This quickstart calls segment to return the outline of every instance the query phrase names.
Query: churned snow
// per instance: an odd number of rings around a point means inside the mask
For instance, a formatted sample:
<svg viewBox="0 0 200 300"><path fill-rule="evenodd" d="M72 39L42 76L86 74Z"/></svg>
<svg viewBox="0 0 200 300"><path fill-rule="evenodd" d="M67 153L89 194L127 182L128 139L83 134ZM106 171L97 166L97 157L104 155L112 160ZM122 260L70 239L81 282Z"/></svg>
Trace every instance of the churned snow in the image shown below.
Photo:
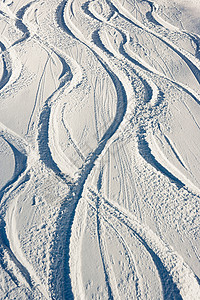
<svg viewBox="0 0 200 300"><path fill-rule="evenodd" d="M121 299L174 299L195 300L200 299L199 222L200 177L200 15L200 2L196 0L157 1L141 0L32 0L0 0L0 213L0 299Z"/></svg>

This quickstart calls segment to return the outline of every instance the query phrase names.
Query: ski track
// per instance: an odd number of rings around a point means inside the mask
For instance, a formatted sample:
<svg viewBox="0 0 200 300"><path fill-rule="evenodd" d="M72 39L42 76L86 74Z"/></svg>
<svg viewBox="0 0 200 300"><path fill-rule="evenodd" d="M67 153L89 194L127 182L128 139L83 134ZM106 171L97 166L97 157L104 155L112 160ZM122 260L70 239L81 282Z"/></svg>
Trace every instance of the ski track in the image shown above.
<svg viewBox="0 0 200 300"><path fill-rule="evenodd" d="M183 285L178 288L177 285L182 281L181 279L184 275L180 273L180 279L173 277L173 271L169 268L174 268L176 269L175 265L183 264L182 258L177 256L171 249L162 242L158 246L157 242L158 237L154 234L146 233L151 231L143 225L142 225L137 221L131 221L124 211L119 209L107 200L103 199L102 202L102 206L104 206L104 209L102 209L102 216L107 220L111 219L112 217L116 218L117 222L122 222L127 228L127 230L131 230L139 241L141 242L151 256L153 261L156 266L162 283L163 291L163 295L164 299L168 299L169 295L174 299L182 299L182 293L181 288L184 292L185 287L184 286L185 282L183 280ZM172 261L168 265L168 263L165 259L165 253L167 253L167 256L171 257ZM98 198L100 196L91 189L89 189L89 193ZM194 284L193 289L196 284L198 287L195 276L194 274L192 279L191 286L193 281ZM192 271L185 265L186 269L182 271L186 274ZM110 221L110 225L114 223ZM142 226L142 230L140 226ZM135 224L136 226L132 225ZM166 247L166 249L163 248Z"/></svg>
<svg viewBox="0 0 200 300"><path fill-rule="evenodd" d="M10 224L7 230L7 234L5 228L7 225L1 226L1 239L3 251L7 251L11 259L28 284L29 289L37 290L35 283L40 286L38 279L29 263L23 256L19 240L13 236L13 231L16 231L16 225L12 226L13 222L15 222L15 214L16 204L13 204L14 206L6 223ZM12 193L20 187L22 178L26 178L29 169L26 163L26 159L13 145L8 142L8 143L13 151L15 158L15 173L12 180L3 188L0 195L4 199L12 197ZM70 69L67 65L64 58L54 50L62 64L63 69L59 77L60 81L60 84L58 88L47 100L40 117L40 122L42 119L42 125L45 129L45 134L48 134L48 125L50 113L49 102L53 100L54 96L72 77L69 73ZM23 22L23 17L25 12L30 6L33 3L31 2L19 10L16 15L17 18L15 26L23 32L23 37L13 44L12 47L27 40L31 35L27 27ZM38 138L39 150L42 146L42 152L45 156L44 163L48 162L47 166L48 166L63 179L63 176L57 166L51 158L49 149L47 146L47 153L40 143L40 136L44 139L44 134L40 133ZM11 74L7 70L4 54L2 54L3 59L4 71L1 83L2 87L6 85L10 78ZM19 281L12 272L3 264L4 257L1 253L1 264L3 268L8 273L15 284L19 285ZM31 119L35 109L37 98L37 93L36 95L36 99L32 113L29 121L27 133L31 123ZM10 131L2 125L4 131L1 135L10 136L6 131ZM45 298L48 298L46 292L41 287L41 292ZM7 50L1 42L1 44L2 52ZM11 139L16 139L15 134L11 134ZM41 77L42 78L45 71L45 67ZM43 121L43 112L45 114L45 118ZM45 155L49 152L49 156ZM40 159L43 159L42 154ZM49 139L45 136L46 140ZM11 242L12 246L9 246ZM41 78L39 84L40 86Z"/></svg>
<svg viewBox="0 0 200 300"><path fill-rule="evenodd" d="M130 56L130 54L125 50L124 45L129 44L129 37L119 29L114 26L111 22L105 22L105 23L114 28L121 34L123 38L123 42L121 43L120 44L119 51L122 55L124 59L125 58L132 63L133 63L135 69L135 73L142 82L144 86L144 87L147 91L148 98L151 99L155 100L162 97L159 93L161 92L157 91L156 95L152 95L158 87L150 80L146 78L148 77L142 72L144 71L155 74L159 74L159 77L163 77L182 89L182 90L190 95L198 104L200 103L199 99L199 95L189 87L184 85L181 83L173 80L167 77L166 75L162 74L143 61L143 60L138 57L135 60L134 56ZM113 53L108 50L103 44L99 36L98 31L93 32L93 38L96 44L102 49L109 55L114 56ZM87 8L86 12L90 17L93 16ZM194 72L196 73L194 74L199 73L199 69ZM136 70L137 67L140 67L139 71ZM119 15L119 13L115 7L116 13L117 11ZM182 56L180 57L184 60ZM156 46L155 49L157 51ZM124 17L123 14L122 17ZM131 54L134 55L134 53ZM95 18L98 20L96 17ZM168 69L167 65L166 66Z"/></svg>
<svg viewBox="0 0 200 300"><path fill-rule="evenodd" d="M0 200L2 201L3 197L12 190L18 188L18 185L15 186L15 183L20 179L21 175L25 172L27 165L26 148L19 150L23 151L21 152L16 148L18 144L24 145L22 141L15 135L7 131L7 129L2 125L1 135L8 144L12 150L14 155L15 161L15 166L14 173L12 177L8 183L0 190ZM31 279L29 274L25 267L23 266L17 258L14 252L12 251L6 230L6 222L1 218L0 232L1 250L1 256L0 263L2 267L9 275L14 283L19 287L19 281L5 261L4 253L7 253L10 259L12 260L19 271L25 279L29 286L32 287ZM1 207L5 204L1 203Z"/></svg>
<svg viewBox="0 0 200 300"><path fill-rule="evenodd" d="M171 174L166 170L164 170L164 167L160 166L158 166L158 163L152 157L152 159L154 162L154 167L158 167L161 172L162 172L172 180L175 181L178 186L182 188L183 184ZM146 150L143 150L148 154L146 155L150 156L150 152L147 147L148 147L144 141L142 142L140 137L140 144L142 144L142 148L146 148ZM168 297L168 292L164 283L164 277L162 280L164 292L164 298ZM180 55L180 52L175 51L186 61L186 62L192 70L193 71L194 71L193 67L188 61L184 56ZM176 298L181 298L181 296L179 296L179 292L176 286L176 284L174 288L174 293L178 295L174 296L176 295L172 296ZM154 261L158 261L158 265L159 263L159 258L156 256L154 256ZM153 256L152 251L146 244L146 248L151 252L152 257ZM162 267L160 271L161 276L163 275L163 271L166 268L162 269ZM173 286L173 282L168 284L172 287ZM102 44L98 43L101 47L102 49ZM105 51L109 54L110 54L110 51ZM197 79L199 78L194 74ZM141 147L139 145L139 149L141 149ZM143 155L141 152L141 150L140 151L140 154ZM170 47L171 48L174 50L174 48ZM110 288L107 289L110 290ZM111 296L110 296L111 298L113 297ZM168 43L167 45L169 46ZM197 71L193 72L194 73ZM99 239L100 241L100 238ZM105 270L105 267L104 268ZM170 282L170 279L169 280Z"/></svg>
<svg viewBox="0 0 200 300"><path fill-rule="evenodd" d="M163 37L159 34L158 34L151 29L147 28L141 23L136 19L133 18L130 13L123 8L122 9L122 5L118 3L119 7L114 6L115 11L118 13L121 18L126 20L128 23L132 24L137 27L141 30L148 33L150 37L153 36L166 45L184 61L188 66L191 71L198 82L199 84L199 73L200 68L199 64L199 60L191 54L185 51L183 51L165 37ZM175 82L175 84L180 85L182 88L187 89L190 94L193 94L194 98L199 102L198 96L195 95L192 90L187 88L183 85L178 82ZM121 13L120 9L121 7L122 11ZM126 56L128 56L127 54L126 52ZM143 64L143 68L144 70L144 66ZM132 58L128 58L131 59L132 61ZM110 1L107 2L110 3Z"/></svg>
<svg viewBox="0 0 200 300"><path fill-rule="evenodd" d="M3 88L9 81L12 73L10 65L10 59L9 54L6 49L5 45L1 42L0 41L1 54L1 58L3 62L3 72L0 83L0 90L3 89Z"/></svg>
<svg viewBox="0 0 200 300"><path fill-rule="evenodd" d="M122 84L117 77L103 61L100 58L96 53L96 56L102 66L105 68L113 82L117 92L118 97L117 108L117 112L114 120L106 132L101 139L98 146L94 152L89 155L86 159L81 171L78 179L73 190L75 203L75 207L82 195L83 190L86 180L94 166L96 160L100 156L106 145L108 141L117 130L119 126L123 119L126 109L126 95ZM65 292L65 297L70 296L71 284L69 278L69 283L67 279L70 275L65 273L66 280L65 282L65 286L63 289ZM69 249L66 249L65 258L69 257ZM70 235L69 235L65 244L68 245L69 241ZM69 265L64 268L69 272ZM72 226L73 220L73 215L72 218L70 227ZM65 29L68 26L66 25L62 27ZM70 31L68 30L65 32L67 33ZM94 53L92 49L90 50ZM69 228L69 232L71 231Z"/></svg>
<svg viewBox="0 0 200 300"><path fill-rule="evenodd" d="M84 74L79 64L56 46L41 38L37 26L36 12L34 5L41 1L32 1L23 6L14 15L6 10L1 13L14 21L16 27L23 35L9 47L0 42L3 71L0 83L0 91L9 84L14 73L16 83L19 75L16 71L10 54L15 46L24 44L33 37L38 45L47 52L47 59L37 86L33 108L28 122L26 135L31 134L33 118L38 106L40 111L35 127L36 133L36 143L33 150L30 144L3 125L0 135L11 148L15 159L14 175L0 192L2 216L0 220L0 265L7 273L17 288L24 285L37 296L46 299L73 299L74 295L80 300L85 290L81 278L81 247L86 223L84 215L80 221L77 217L83 204L89 206L96 212L97 224L97 237L107 290L108 299L120 299L120 292L109 257L109 251L106 239L106 227L110 229L115 239L121 244L128 262L126 266L132 273L136 299L144 299L141 276L138 272L136 260L129 244L130 239L142 246L147 256L151 257L151 262L157 270L158 276L157 280L161 283L163 299L198 299L200 295L197 278L190 268L183 260L180 255L164 242L149 228L127 212L131 201L131 192L128 187L133 182L136 189L133 175L128 162L128 154L122 140L122 146L116 142L133 118L137 107L144 105L143 110L145 114L148 107L158 107L162 104L163 93L151 78L151 74L168 82L179 88L200 104L199 95L189 87L161 73L141 59L137 60L137 54L127 50L130 39L125 31L113 21L117 16L157 39L175 53L188 67L200 84L199 40L197 36L187 33L196 46L195 56L180 48L155 30L143 24L129 13L119 1L102 0L102 10L107 4L110 10L107 16L96 13L93 1L82 1L80 12L97 25L88 39L76 24L76 10L77 0L63 0L55 10L55 18L59 27L65 35L87 48L108 75L112 82L116 91L117 99L116 112L112 120L106 118L94 96L94 118L97 146L85 157L65 122L64 115L66 100L61 100L82 84ZM17 200L22 193L26 193L30 178L30 169L37 177L37 169L33 167L36 161L40 161L59 179L70 188L65 200L61 206L53 239L53 247L50 251L48 289L42 283L29 260L23 252L17 230ZM161 173L177 187L177 191L185 188L185 184L159 163L152 153L146 137L146 128L139 117L136 142L140 156L157 172ZM59 144L59 128L58 124L62 124L69 142L82 162L82 166L77 171L76 178L62 171L63 165L69 163ZM40 90L43 90L42 83L48 63L52 60L52 53L63 66L55 90L41 103ZM103 164L107 165L107 199L110 199L111 179L111 156L119 167L120 184L117 202L123 201L121 207L103 197L104 168ZM160 18L157 14L156 7L152 1L143 1L149 4L150 10L146 14L147 21L170 31L180 31ZM122 38L119 44L113 44L106 32L111 28ZM174 148L169 138L165 135L165 139L180 164L186 169L184 162ZM143 97L138 104L135 98L138 85L143 91ZM96 191L92 187L92 177L99 172ZM27 19L27 12L34 12L36 25ZM5 257L14 264L15 272L6 262ZM139 201L135 199L138 212L142 219ZM101 114L103 125L98 122ZM97 82L92 86L95 92ZM124 158L120 158L121 151ZM110 125L106 127L108 120ZM57 253L62 255L56 257ZM195 118L191 115L196 124Z"/></svg>

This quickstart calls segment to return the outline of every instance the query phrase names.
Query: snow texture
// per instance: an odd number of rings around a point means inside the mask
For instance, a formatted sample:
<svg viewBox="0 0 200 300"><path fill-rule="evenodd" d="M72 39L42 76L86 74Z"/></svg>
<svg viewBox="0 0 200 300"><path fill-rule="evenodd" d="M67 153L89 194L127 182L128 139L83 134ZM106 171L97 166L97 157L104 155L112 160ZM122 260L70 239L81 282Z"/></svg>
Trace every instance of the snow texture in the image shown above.
<svg viewBox="0 0 200 300"><path fill-rule="evenodd" d="M147 0L0 0L0 299L72 299L83 300L87 299L194 300L200 299L199 207L200 193L200 2L196 0L151 1Z"/></svg>

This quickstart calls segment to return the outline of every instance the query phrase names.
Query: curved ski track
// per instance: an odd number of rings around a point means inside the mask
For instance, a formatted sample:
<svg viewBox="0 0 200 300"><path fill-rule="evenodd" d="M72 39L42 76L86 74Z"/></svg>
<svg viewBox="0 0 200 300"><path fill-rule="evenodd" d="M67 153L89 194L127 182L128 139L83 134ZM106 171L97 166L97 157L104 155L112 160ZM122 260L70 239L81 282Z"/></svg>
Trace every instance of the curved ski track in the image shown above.
<svg viewBox="0 0 200 300"><path fill-rule="evenodd" d="M113 0L94 1L76 0L63 0L54 12L59 30L70 39L86 48L108 75L116 91L116 112L107 129L100 135L98 120L98 106L94 102L94 115L97 145L86 157L65 122L64 112L67 108L66 104L72 92L80 86L84 89L83 82L84 71L74 58L58 46L40 36L39 24L28 19L27 12L36 11L34 5L40 5L40 1L32 1L20 8L15 15L7 16L14 19L16 28L22 32L22 36L9 47L0 42L3 71L0 83L0 91L8 84L14 71L10 51L19 44L24 45L29 39L33 39L49 54L37 88L34 105L27 126L27 136L32 134L31 128L38 101L43 78L49 61L53 60L52 55L56 56L62 67L56 88L43 103L39 103L39 112L34 130L35 142L23 139L2 124L1 135L11 148L15 158L15 171L13 177L0 192L2 218L0 222L0 267L7 272L16 287L25 285L32 298L45 299L87 299L81 272L81 252L86 226L89 207L96 215L96 233L108 299L148 299L149 294L145 295L145 275L139 273L146 268L140 266L140 258L133 252L139 247L150 267L155 270L155 277L159 292L163 299L200 299L200 289L194 273L177 252L153 232L147 225L127 211L131 201L131 194L124 179L126 175L124 169L127 168L127 182L132 182L134 176L128 163L128 152L124 143L121 148L117 141L122 138L126 130L134 131L136 126L135 142L140 155L151 168L166 178L166 182L175 183L178 193L181 188L190 195L189 187L156 160L146 140L146 133L152 125L152 120L164 106L163 93L156 80L160 78L184 92L199 104L200 98L196 91L158 71L128 49L130 39L126 30L115 22L119 18L128 23L153 36L176 54L188 67L197 82L200 83L200 62L198 58L199 38L188 33L188 37L197 44L196 56L180 48L165 36L135 18L122 6L121 1ZM50 174L52 181L57 178L70 189L61 205L54 234L52 238L53 245L49 251L47 286L42 282L30 260L23 252L17 230L17 206L20 195L26 195L31 179L38 176L41 164ZM59 121L66 132L67 139L82 162L82 166L72 176L63 172L63 164L71 163L59 144ZM109 239L106 235L107 229L116 244L120 244L124 254L126 263L124 268L127 273L127 279L123 273L120 285L110 258ZM119 162L121 180L117 201L123 197L121 207L110 198L111 155ZM143 1L149 3L150 11L146 13L147 20L157 26L165 26L156 15L156 7L152 1ZM104 171L107 167L107 196L104 195ZM108 36L109 30L116 32L116 41ZM135 198L135 202L141 217L140 202ZM105 129L107 120L104 115L102 120ZM86 37L84 29L88 30L91 22L91 28ZM125 159L120 159L120 149ZM78 17L82 26L78 27ZM97 177L96 187L92 188ZM117 156L111 152L116 149ZM168 26L166 30L170 31L172 27ZM16 81L19 76L13 76Z"/></svg>

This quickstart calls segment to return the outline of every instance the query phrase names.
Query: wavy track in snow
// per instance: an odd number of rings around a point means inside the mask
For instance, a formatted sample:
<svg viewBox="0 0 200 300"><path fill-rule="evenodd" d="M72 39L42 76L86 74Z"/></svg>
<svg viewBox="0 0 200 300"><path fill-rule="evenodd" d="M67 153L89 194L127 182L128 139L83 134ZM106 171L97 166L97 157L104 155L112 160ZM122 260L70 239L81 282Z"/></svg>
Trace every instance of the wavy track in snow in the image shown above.
<svg viewBox="0 0 200 300"><path fill-rule="evenodd" d="M97 159L103 151L108 141L114 134L117 130L123 120L126 110L127 102L125 89L119 79L109 67L100 57L95 51L91 49L91 47L86 45L85 40L81 41L81 37L77 36L77 39L90 49L92 53L96 56L99 62L103 67L109 75L113 82L117 93L117 105L116 114L114 119L112 123L101 139L97 148L87 157L83 166L76 184L73 190L74 195L75 207L82 196L83 189L89 175L94 166ZM69 271L69 266L66 265L64 274L65 278L65 285L64 289L66 297L70 295L71 285L71 281L69 277L70 269ZM66 237L66 245L70 245L71 227L73 222L75 211L71 218L69 230ZM68 261L69 257L69 249L68 247L64 250L66 251L65 256ZM69 26L67 25L61 27L64 29ZM70 7L70 2L66 4ZM60 12L64 12L64 7ZM69 30L65 30L68 35ZM57 17L58 19L62 19L62 17ZM72 27L69 32L73 31Z"/></svg>
<svg viewBox="0 0 200 300"><path fill-rule="evenodd" d="M11 77L12 73L10 62L11 61L9 55L8 51L6 49L5 45L1 42L0 41L1 56L3 63L3 72L2 77L0 81L0 90L8 83Z"/></svg>
<svg viewBox="0 0 200 300"><path fill-rule="evenodd" d="M0 221L0 264L10 277L16 287L24 285L32 292L36 291L38 298L67 299L84 299L85 293L81 266L83 237L85 233L88 207L96 214L96 234L100 260L103 266L103 275L108 299L119 299L126 294L127 299L133 297L143 300L145 296L143 290L144 284L140 271L148 267L156 270L154 279L158 282L158 291L163 299L191 299L200 297L198 284L194 274L178 253L165 243L146 224L147 220L141 203L136 180L131 168L133 153L129 154L128 142L132 141L139 150L139 158L143 157L147 163L153 167L153 174L159 171L177 196L183 191L184 183L156 159L146 138L146 134L155 119L160 117L165 95L159 85L159 80L165 79L166 84L178 87L183 92L190 96L199 104L199 95L185 85L168 78L149 65L128 48L130 39L124 27L115 22L119 17L155 38L169 49L185 63L200 84L200 65L198 61L199 46L197 37L191 37L196 44L196 57L188 52L180 48L155 30L151 29L135 18L117 0L88 1L64 0L58 6L54 13L60 35L60 28L69 39L58 40L58 45L71 39L77 47L81 44L109 76L116 92L116 109L113 119L109 115L110 126L106 127L106 105L95 101L99 94L94 92L94 129L98 145L85 157L82 152L80 141L76 142L65 120L65 111L72 92L78 87L83 89L87 86L83 83L84 70L69 54L72 48L68 51L60 50L55 41L51 44L49 36L41 38L38 18L33 25L30 15L38 10L33 6L40 1L32 1L20 8L14 17L10 11L10 19L15 22L16 27L23 35L7 49L4 44L0 43L3 71L0 89L4 88L11 80L15 67L11 67L10 52L13 46L22 45L31 37L46 52L48 56L37 87L32 111L28 122L27 133L32 145L25 145L22 152L18 145L20 139L3 128L1 135L11 148L15 159L15 171L13 177L0 193L2 214ZM66 189L58 199L62 199L53 234L47 260L47 285L43 284L40 276L38 276L37 263L31 264L18 236L18 203L23 195L28 194L28 185L33 182L37 187L40 169L45 169L54 185L53 178L59 179ZM53 55L62 67L56 79L55 90L44 100L44 104L38 103L40 90L43 89L43 80ZM58 133L61 125L66 138L81 161L80 169L73 168L70 174L66 171L65 164L71 164L61 145L62 134ZM120 260L120 255L115 251L118 262L125 262L124 270L111 264L110 235L113 239L113 244L119 246L125 258ZM151 6L146 15L147 20L157 26L166 26L157 19L153 2L145 1ZM164 135L166 142L180 164L185 168L184 162L168 137ZM107 199L112 199L111 186L115 179L115 186L120 185L116 199L120 206ZM143 254L150 265L139 268L138 264ZM137 209L142 221L144 212L144 223L133 216ZM143 251L141 257L133 254L137 247ZM130 208L131 205L138 208L128 213L123 207ZM36 121L33 127L33 120L37 111ZM6 17L9 10L2 13ZM34 206L38 200L33 198ZM147 289L150 281L146 280ZM134 135L136 140L130 140ZM103 195L106 189L107 197ZM96 184L96 188L89 188ZM106 236L108 230L110 237ZM169 31L174 29L169 26ZM30 181L32 174L34 179Z"/></svg>
<svg viewBox="0 0 200 300"><path fill-rule="evenodd" d="M181 257L176 253L168 246L159 239L150 229L141 224L137 221L129 218L123 210L118 208L113 204L103 198L104 208L102 217L109 219L114 217L118 222L122 222L127 228L129 230L133 231L138 240L142 243L151 256L158 270L161 280L163 288L163 293L164 299L168 299L169 295L176 299L186 299L192 295L196 295L197 298L200 292L196 278L196 277L187 265L183 261ZM91 190L88 191L98 197L98 194ZM190 283L185 280L186 276L189 280L190 277Z"/></svg>

